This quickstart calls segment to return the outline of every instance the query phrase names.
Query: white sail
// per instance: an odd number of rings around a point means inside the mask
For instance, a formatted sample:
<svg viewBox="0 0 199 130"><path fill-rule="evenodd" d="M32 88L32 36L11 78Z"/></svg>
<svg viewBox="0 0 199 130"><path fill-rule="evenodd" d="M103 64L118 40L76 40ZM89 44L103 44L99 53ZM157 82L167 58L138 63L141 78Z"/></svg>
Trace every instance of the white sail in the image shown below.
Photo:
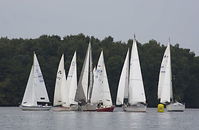
<svg viewBox="0 0 199 130"><path fill-rule="evenodd" d="M110 93L108 81L107 77L106 70L104 62L103 50L100 55L100 56L97 67L97 74L99 77L98 76L99 80L99 87L101 87L102 96L101 99L103 103L103 105L108 106L112 106L112 101Z"/></svg>
<svg viewBox="0 0 199 130"><path fill-rule="evenodd" d="M161 79L161 81L159 81L158 88L158 90L160 86L160 102L163 103L170 102L170 98L171 99L173 94L172 93L172 85L171 70L171 62L170 49L170 45L169 43L165 51L163 59L164 65L162 66L161 64L160 75L160 76L163 75L161 78L159 76L159 79Z"/></svg>
<svg viewBox="0 0 199 130"><path fill-rule="evenodd" d="M54 97L54 104L53 102L54 106L61 105L62 105L63 101L62 103L62 97L61 90L62 82L64 81L61 81L66 79L63 79L65 71L64 66L64 55L62 55L59 65L57 72L56 82L55 86Z"/></svg>
<svg viewBox="0 0 199 130"><path fill-rule="evenodd" d="M37 106L37 102L49 102L49 100L45 85L42 73L41 72L40 67L36 56L34 53L33 65L31 69L31 71L26 88L22 102L22 105L25 106Z"/></svg>
<svg viewBox="0 0 199 130"><path fill-rule="evenodd" d="M158 89L158 99L162 98L161 97L161 95L163 84L165 77L166 66L168 59L168 55L170 52L168 51L170 51L168 47L167 47L164 53L164 54L161 65L160 70L159 76Z"/></svg>
<svg viewBox="0 0 199 130"><path fill-rule="evenodd" d="M37 106L36 96L35 93L34 84L33 69L35 67L32 66L28 81L24 95L22 102L22 105L25 106Z"/></svg>
<svg viewBox="0 0 199 130"><path fill-rule="evenodd" d="M91 103L94 104L98 104L100 99L102 96L102 90L100 86L99 85L100 80L99 79L98 73L100 72L95 69L97 68L94 68L93 73L94 77L94 81L93 86L91 97Z"/></svg>
<svg viewBox="0 0 199 130"><path fill-rule="evenodd" d="M41 72L40 67L36 56L34 53L34 70L33 68L34 72L33 70L34 74L34 83L35 89L37 100L37 102L49 102L49 100L46 88L44 81L43 76Z"/></svg>
<svg viewBox="0 0 199 130"><path fill-rule="evenodd" d="M69 96L69 86L68 88L67 83L65 71L64 69L63 74L61 85L61 96L62 106L66 107L70 107Z"/></svg>
<svg viewBox="0 0 199 130"><path fill-rule="evenodd" d="M67 78L67 80L66 84L69 89L69 96L68 94L69 98L69 104L77 104L77 102L75 100L75 96L77 88L77 72L76 57L76 52L75 52L71 62Z"/></svg>
<svg viewBox="0 0 199 130"><path fill-rule="evenodd" d="M129 88L129 104L133 105L138 103L141 102L146 103L146 99L145 94L143 82L141 71L139 59L137 48L137 44L135 39L133 42L133 44L131 52L130 67Z"/></svg>
<svg viewBox="0 0 199 130"><path fill-rule="evenodd" d="M129 75L129 51L128 49L126 56L124 64L122 70L119 82L117 95L116 104L118 105L122 105L124 100L124 98L128 98L128 85L129 85L128 83L129 79L128 81Z"/></svg>

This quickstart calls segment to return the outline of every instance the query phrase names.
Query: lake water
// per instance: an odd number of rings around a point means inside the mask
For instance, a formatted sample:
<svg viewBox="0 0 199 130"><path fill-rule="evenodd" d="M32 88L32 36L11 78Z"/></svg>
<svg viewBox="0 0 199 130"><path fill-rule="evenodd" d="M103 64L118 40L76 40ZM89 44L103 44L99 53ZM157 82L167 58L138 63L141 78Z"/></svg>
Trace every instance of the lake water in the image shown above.
<svg viewBox="0 0 199 130"><path fill-rule="evenodd" d="M51 111L41 112L21 111L18 107L0 107L0 130L130 130L128 129L139 130L199 130L199 109L186 109L185 112L171 112L157 113L155 108L148 108L146 113L142 113L122 112L120 108L116 108L114 112L101 113L97 112L55 112Z"/></svg>

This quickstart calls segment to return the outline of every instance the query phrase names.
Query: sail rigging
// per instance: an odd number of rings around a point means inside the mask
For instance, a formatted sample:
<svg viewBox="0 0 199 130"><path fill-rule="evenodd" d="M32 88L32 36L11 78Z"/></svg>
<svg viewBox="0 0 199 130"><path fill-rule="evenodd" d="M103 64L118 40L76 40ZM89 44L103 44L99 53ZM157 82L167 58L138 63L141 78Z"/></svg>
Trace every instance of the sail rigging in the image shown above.
<svg viewBox="0 0 199 130"><path fill-rule="evenodd" d="M140 65L140 63L138 53L136 40L134 38L133 43L133 45L132 46L130 60L129 59L129 50L128 50L122 70L118 87L117 98L116 103L117 105L121 105L124 104L124 98L128 98L128 102L130 105L134 105L140 103L146 103L146 98L145 94L144 87L141 70Z"/></svg>

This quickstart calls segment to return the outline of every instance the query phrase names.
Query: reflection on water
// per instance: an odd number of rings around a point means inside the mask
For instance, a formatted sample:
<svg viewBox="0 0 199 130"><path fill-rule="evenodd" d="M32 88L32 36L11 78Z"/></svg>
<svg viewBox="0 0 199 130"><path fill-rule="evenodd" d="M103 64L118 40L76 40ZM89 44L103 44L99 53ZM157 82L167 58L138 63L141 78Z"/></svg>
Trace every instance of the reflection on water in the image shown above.
<svg viewBox="0 0 199 130"><path fill-rule="evenodd" d="M187 129L194 130L192 129L198 130L199 126L198 119L199 121L199 109L192 110L194 109L188 109L184 112L171 112L157 113L155 109L148 109L146 113L142 113L122 112L120 108L118 108L112 113L84 112L51 112L53 111L45 112L38 112L22 111L18 108L14 107L0 107L0 129L3 130L81 130L89 130L91 129L100 130L104 129L109 130L125 130L129 129L148 130L179 130Z"/></svg>

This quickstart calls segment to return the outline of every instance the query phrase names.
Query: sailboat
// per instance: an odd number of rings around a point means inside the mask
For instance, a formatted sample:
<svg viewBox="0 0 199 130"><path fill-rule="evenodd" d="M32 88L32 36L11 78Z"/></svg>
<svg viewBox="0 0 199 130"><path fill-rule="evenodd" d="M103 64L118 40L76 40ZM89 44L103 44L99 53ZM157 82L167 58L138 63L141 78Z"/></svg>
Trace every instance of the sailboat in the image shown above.
<svg viewBox="0 0 199 130"><path fill-rule="evenodd" d="M53 110L56 111L74 111L78 110L78 106L77 102L74 101L76 91L77 87L77 74L76 57L76 52L75 52L71 62L67 78L66 80L66 76L64 66L64 55L62 55L59 65L57 73L56 84L55 83L54 101L54 106Z"/></svg>
<svg viewBox="0 0 199 130"><path fill-rule="evenodd" d="M99 112L113 112L114 108L114 104L113 106L110 92L109 85L107 77L106 70L105 66L104 61L103 51L102 50L99 58L98 63L96 70L94 68L94 81L93 90L91 98L91 103L96 104L97 104L97 109L95 109Z"/></svg>
<svg viewBox="0 0 199 130"><path fill-rule="evenodd" d="M23 110L32 111L46 111L50 110L51 106L47 105L49 104L49 100L47 92L44 81L43 77L38 61L35 53L34 52L33 63L29 77L28 82L26 86L26 88L20 108Z"/></svg>
<svg viewBox="0 0 199 130"><path fill-rule="evenodd" d="M127 52L124 64L122 70L118 86L118 89L116 101L116 105L123 105L123 109L124 111L135 112L145 112L147 107L146 104L146 99L143 82L142 76L139 59L137 48L137 46L136 39L134 38L132 47L130 61L129 60L129 49Z"/></svg>
<svg viewBox="0 0 199 130"><path fill-rule="evenodd" d="M83 66L80 76L75 97L75 101L77 101L79 105L80 109L80 110L85 111L96 111L96 104L92 104L91 101L91 97L93 85L93 78L92 61L92 56L91 47L91 43L89 43L86 55Z"/></svg>
<svg viewBox="0 0 199 130"><path fill-rule="evenodd" d="M159 77L158 90L158 99L161 101L159 102L166 105L167 112L168 111L184 111L185 107L185 105L181 103L177 102L174 101L173 94L172 83L172 79L171 62L170 45L170 43L168 43L167 47L164 54L161 65Z"/></svg>

